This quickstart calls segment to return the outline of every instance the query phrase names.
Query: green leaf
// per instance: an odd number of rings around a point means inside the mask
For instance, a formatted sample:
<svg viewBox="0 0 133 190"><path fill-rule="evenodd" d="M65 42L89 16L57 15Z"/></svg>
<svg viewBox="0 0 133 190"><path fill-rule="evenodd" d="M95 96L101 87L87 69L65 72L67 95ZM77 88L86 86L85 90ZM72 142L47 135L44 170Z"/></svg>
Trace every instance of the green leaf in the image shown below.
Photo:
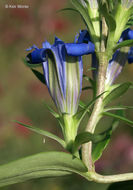
<svg viewBox="0 0 133 190"><path fill-rule="evenodd" d="M130 40L126 40L117 44L114 48L113 51L115 52L117 49L128 46L129 47L133 46L133 40L132 39Z"/></svg>
<svg viewBox="0 0 133 190"><path fill-rule="evenodd" d="M77 127L77 129L79 125L82 120L87 112L89 112L89 108L94 105L95 101L102 96L105 92L103 92L103 93L99 95L93 99L91 99L93 100L89 102L84 108L84 110L82 110L74 115L75 123ZM83 104L81 105L81 100L80 103L81 107L82 105L83 107Z"/></svg>
<svg viewBox="0 0 133 190"><path fill-rule="evenodd" d="M61 9L57 11L57 13L60 12L58 13L65 11L73 11L78 12L76 9L72 8L63 8L65 9Z"/></svg>
<svg viewBox="0 0 133 190"><path fill-rule="evenodd" d="M87 90L89 90L93 88L91 86L87 86L85 87L84 88L83 86L82 91Z"/></svg>
<svg viewBox="0 0 133 190"><path fill-rule="evenodd" d="M73 159L73 156L69 154L62 152L44 152L46 153L41 153L27 157L5 164L0 166L0 187L1 187L12 184L23 182L32 179L43 177L54 177L67 175L72 173L76 173L82 176L86 171L87 173L87 169L81 160L77 159L78 158Z"/></svg>
<svg viewBox="0 0 133 190"><path fill-rule="evenodd" d="M40 72L34 69L31 69L34 74L42 83L46 85L45 78L44 80L44 75Z"/></svg>
<svg viewBox="0 0 133 190"><path fill-rule="evenodd" d="M104 105L109 104L111 102L113 102L111 101L119 97L125 93L129 88L131 85L131 83L130 82L126 82L126 83L121 84L110 92L104 99L103 102Z"/></svg>
<svg viewBox="0 0 133 190"><path fill-rule="evenodd" d="M86 8L79 2L81 1L73 0L72 1L73 6L77 9L80 14L85 22L91 34L91 35L95 35L94 29L93 28L92 23Z"/></svg>
<svg viewBox="0 0 133 190"><path fill-rule="evenodd" d="M36 132L38 134L42 135L46 137L48 137L56 141L60 144L65 148L66 145L64 140L63 140L57 136L47 131L37 128L36 127L27 125L22 123L18 121L14 121L17 123L31 130L32 131Z"/></svg>
<svg viewBox="0 0 133 190"><path fill-rule="evenodd" d="M133 106L125 106L119 105L121 106L114 106L105 108L104 111L105 112L112 110L122 110L129 109L133 109Z"/></svg>
<svg viewBox="0 0 133 190"><path fill-rule="evenodd" d="M102 114L107 116L115 118L125 122L130 125L133 126L133 121L130 120L126 118L113 113L107 112L102 112Z"/></svg>
<svg viewBox="0 0 133 190"><path fill-rule="evenodd" d="M86 104L82 101L80 99L79 106L84 109L86 108ZM89 110L88 109L88 111L89 111Z"/></svg>
<svg viewBox="0 0 133 190"><path fill-rule="evenodd" d="M95 164L95 160L96 161L101 157L104 150L107 146L110 140L110 139L112 132L112 126L106 133L106 138L102 141L93 145L92 155L92 159Z"/></svg>
<svg viewBox="0 0 133 190"><path fill-rule="evenodd" d="M114 118L112 122L111 127L104 132L105 133L106 131L107 138L101 142L99 143L93 144L92 156L93 162L97 161L102 155L102 154L104 150L107 146L109 144L112 133L118 126L119 124L119 120L116 118ZM123 113L123 110L117 110L116 113L117 115L121 116L125 115Z"/></svg>
<svg viewBox="0 0 133 190"><path fill-rule="evenodd" d="M101 14L105 17L106 22L110 32L114 32L116 28L116 24L115 20L111 14L109 13L106 3L100 5L100 10Z"/></svg>
<svg viewBox="0 0 133 190"><path fill-rule="evenodd" d="M94 142L92 143L97 143L106 139L107 137L108 139L108 136L106 132L105 133L97 134L93 134L89 132L83 132L81 133L80 133L76 136L75 141L73 145L73 154L78 150L79 146L90 141Z"/></svg>
<svg viewBox="0 0 133 190"><path fill-rule="evenodd" d="M127 181L119 182L111 184L107 190L133 190L133 180L131 181Z"/></svg>

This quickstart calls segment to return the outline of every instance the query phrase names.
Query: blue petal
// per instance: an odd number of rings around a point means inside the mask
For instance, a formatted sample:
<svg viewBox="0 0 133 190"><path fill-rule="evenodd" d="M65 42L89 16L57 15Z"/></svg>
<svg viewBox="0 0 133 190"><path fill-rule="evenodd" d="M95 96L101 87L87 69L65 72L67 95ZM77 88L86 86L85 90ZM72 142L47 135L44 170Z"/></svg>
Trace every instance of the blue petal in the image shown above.
<svg viewBox="0 0 133 190"><path fill-rule="evenodd" d="M46 57L46 50L43 48L39 49L36 49L32 52L30 54L29 53L27 57L29 57L32 64L36 63L40 63L44 61L45 61Z"/></svg>
<svg viewBox="0 0 133 190"><path fill-rule="evenodd" d="M47 41L46 41L42 43L42 47L46 49L51 49L51 44Z"/></svg>
<svg viewBox="0 0 133 190"><path fill-rule="evenodd" d="M55 41L53 45L54 46L58 46L60 44L64 44L64 42L62 40L55 36Z"/></svg>
<svg viewBox="0 0 133 190"><path fill-rule="evenodd" d="M26 49L26 51L30 51L34 49L40 49L35 45L31 46L31 47Z"/></svg>
<svg viewBox="0 0 133 190"><path fill-rule="evenodd" d="M122 40L120 41L127 40L133 39L133 30L129 28L125 30L124 30L122 34L120 39Z"/></svg>
<svg viewBox="0 0 133 190"><path fill-rule="evenodd" d="M95 51L95 47L93 43L92 42L88 42L88 44L84 43L79 44L77 43L78 44L72 43L67 43L65 44L66 50L68 55L73 56L81 56L89 54L94 52Z"/></svg>
<svg viewBox="0 0 133 190"><path fill-rule="evenodd" d="M122 52L119 50L117 50L113 56L113 57L112 61L111 59L108 65L106 77L106 84L107 84L111 85L121 72L127 60L128 53L124 52Z"/></svg>
<svg viewBox="0 0 133 190"><path fill-rule="evenodd" d="M133 47L131 47L128 53L128 62L129 64L133 63Z"/></svg>
<svg viewBox="0 0 133 190"><path fill-rule="evenodd" d="M80 30L78 41L77 39L77 43L87 43L91 40L90 37L90 36L87 30L82 30L81 32Z"/></svg>

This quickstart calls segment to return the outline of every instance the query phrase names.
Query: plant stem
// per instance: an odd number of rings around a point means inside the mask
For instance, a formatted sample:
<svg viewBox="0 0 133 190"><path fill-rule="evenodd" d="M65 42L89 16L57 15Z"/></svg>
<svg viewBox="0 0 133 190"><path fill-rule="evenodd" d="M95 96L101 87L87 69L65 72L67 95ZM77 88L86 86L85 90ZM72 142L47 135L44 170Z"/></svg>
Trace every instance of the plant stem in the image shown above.
<svg viewBox="0 0 133 190"><path fill-rule="evenodd" d="M98 53L97 55L99 59L99 67L98 78L97 85L98 87L97 92L97 96L103 93L105 88L106 71L108 62L105 51L104 53L100 52L102 53ZM102 108L103 94L101 97L96 100L92 113L89 119L88 124L86 128L86 131L89 132L94 133L95 128L97 124L101 117L100 115ZM92 152L92 143L90 142L85 144L84 144L82 148L82 155L83 161L86 165L88 169L88 171L94 171L94 168L91 154Z"/></svg>
<svg viewBox="0 0 133 190"><path fill-rule="evenodd" d="M124 181L133 180L133 173L118 174L114 175L109 175L105 176L98 174L95 172L88 172L86 176L84 176L87 180L87 175L88 177L88 179L94 181L98 183L111 183Z"/></svg>
<svg viewBox="0 0 133 190"><path fill-rule="evenodd" d="M108 29L106 24L105 19L106 18L102 17L102 26L101 37L100 52L96 52L96 54L99 64L98 74L97 85L97 96L101 94L105 91L105 85L106 73L108 62L108 55L106 51L106 41L107 33ZM101 97L96 100L92 113L89 119L88 124L86 128L86 131L89 132L94 133L95 128L101 117L101 115L100 114L103 108L102 104L104 95L101 96ZM88 169L88 171L93 171L94 173L94 167L92 159L92 142L91 142L84 144L82 147L82 157L83 161L86 165Z"/></svg>

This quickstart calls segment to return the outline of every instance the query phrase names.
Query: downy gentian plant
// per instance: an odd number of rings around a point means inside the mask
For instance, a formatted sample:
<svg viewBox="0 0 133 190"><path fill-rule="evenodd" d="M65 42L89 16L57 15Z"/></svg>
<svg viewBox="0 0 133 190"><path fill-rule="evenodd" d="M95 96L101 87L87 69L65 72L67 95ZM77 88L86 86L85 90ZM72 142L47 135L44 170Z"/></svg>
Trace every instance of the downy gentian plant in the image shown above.
<svg viewBox="0 0 133 190"><path fill-rule="evenodd" d="M34 45L26 51L29 51L26 57L25 64L28 66L38 79L46 85L53 100L57 108L57 112L53 111L48 105L49 110L55 117L60 124L63 135L63 139L49 132L17 122L20 124L30 129L35 132L53 139L60 143L68 153L62 152L48 152L42 153L18 160L11 163L0 166L0 186L2 186L25 181L29 179L43 177L52 177L68 175L74 173L76 173L91 181L102 183L108 183L133 180L133 173L120 174L116 175L105 176L98 174L95 170L95 161L101 157L103 151L106 147L115 128L113 123L112 122L111 127L107 126L106 130L100 134L96 134L95 131L101 119L105 116L113 118L115 122L120 120L133 127L133 122L124 116L119 114L118 110L124 110L133 107L120 105L110 107L107 105L126 92L132 86L132 82L126 82L119 84L115 83L115 80L121 72L127 60L131 64L133 61L133 31L131 28L133 24L133 0L127 0L72 0L72 3L76 12L79 12L85 23L87 30L81 30L75 39L74 43L65 43L56 37L53 45L49 44L46 40L43 44L41 48L39 48ZM86 104L80 101L80 96L82 92L82 83L83 77L91 82L88 88L93 90L93 99ZM82 56L87 55L92 54L92 80L90 77L83 74L83 69ZM78 130L79 126L86 113L88 117L88 123L85 130L79 133ZM40 66L42 69L42 73L35 68Z"/></svg>

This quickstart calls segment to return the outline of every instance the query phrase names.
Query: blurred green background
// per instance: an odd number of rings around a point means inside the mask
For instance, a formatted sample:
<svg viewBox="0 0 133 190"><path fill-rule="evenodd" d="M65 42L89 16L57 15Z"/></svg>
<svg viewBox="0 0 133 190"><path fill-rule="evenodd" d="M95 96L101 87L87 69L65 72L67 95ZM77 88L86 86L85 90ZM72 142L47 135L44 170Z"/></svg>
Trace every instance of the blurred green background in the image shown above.
<svg viewBox="0 0 133 190"><path fill-rule="evenodd" d="M63 13L57 13L57 10L70 6L68 0L39 0L41 1L31 0L0 0L0 10L1 14L0 21L0 63L1 67L0 72L0 164L6 163L15 159L44 151L53 150L62 150L60 146L53 141L46 138L44 143L43 137L33 133L23 127L20 127L12 121L17 120L27 124L32 124L38 127L49 131L61 136L58 124L48 111L44 104L46 102L54 107L53 103L49 95L47 88L37 80L30 70L24 65L22 59L25 57L26 53L25 49L35 44L40 48L42 43L46 39L52 43L53 43L55 34L57 36L66 42L73 42L75 35L80 29L84 29L85 27L78 14L70 11L67 11ZM100 160L96 164L96 169L101 173L110 174L133 171L133 130L129 128L126 124L120 123L120 125L113 136L107 149ZM35 190L37 189L42 190L46 189L57 190L64 190L68 189L73 190L83 189L84 190L105 190L108 185L97 184L88 182L79 176L72 176L54 179L41 179L33 180L23 183L1 188L3 190L26 190L30 189ZM133 65L126 64L117 82L128 81L133 81ZM121 102L126 105L132 105L133 101L132 100L133 90L130 90L126 95L115 102L117 104ZM29 8L5 8L6 3L8 5L15 5L20 4L29 6ZM87 91L82 94L81 98L84 102L91 98L91 93ZM110 120L106 117L100 124L100 130L109 125ZM84 67L86 71L90 65L90 58L86 57L84 59ZM126 112L129 118L133 120L132 112L130 110ZM87 116L83 123L84 127L87 121Z"/></svg>

